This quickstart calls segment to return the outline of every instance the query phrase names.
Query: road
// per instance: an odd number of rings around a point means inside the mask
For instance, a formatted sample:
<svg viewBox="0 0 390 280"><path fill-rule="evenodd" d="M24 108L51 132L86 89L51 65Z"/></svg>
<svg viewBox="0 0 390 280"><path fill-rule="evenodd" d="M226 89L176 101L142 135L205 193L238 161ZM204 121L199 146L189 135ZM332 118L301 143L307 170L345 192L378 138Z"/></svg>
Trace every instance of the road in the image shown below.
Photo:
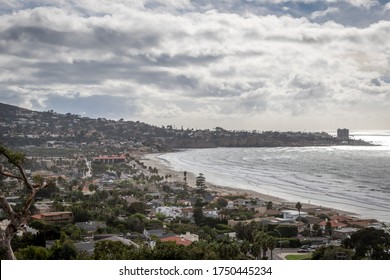
<svg viewBox="0 0 390 280"><path fill-rule="evenodd" d="M295 254L308 254L306 253L298 253L297 250L299 249L295 248L287 248L279 249L281 248L277 248L273 250L273 260L286 260L286 255ZM269 250L268 249L267 254L268 259L271 259L271 254Z"/></svg>

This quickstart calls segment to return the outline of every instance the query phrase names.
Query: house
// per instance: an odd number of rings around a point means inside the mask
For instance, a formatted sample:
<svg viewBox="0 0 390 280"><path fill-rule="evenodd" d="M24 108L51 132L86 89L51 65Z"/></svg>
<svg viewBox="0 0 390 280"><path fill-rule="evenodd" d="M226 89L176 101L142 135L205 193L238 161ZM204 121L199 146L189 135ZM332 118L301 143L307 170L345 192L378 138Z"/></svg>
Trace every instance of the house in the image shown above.
<svg viewBox="0 0 390 280"><path fill-rule="evenodd" d="M161 200L153 199L155 200L151 200L150 202L147 202L147 205L151 208L156 208L160 207L164 205L164 202Z"/></svg>
<svg viewBox="0 0 390 280"><path fill-rule="evenodd" d="M282 213L278 210L272 209L268 209L263 213L267 216L277 216L281 214Z"/></svg>
<svg viewBox="0 0 390 280"><path fill-rule="evenodd" d="M124 196L123 198L127 203L127 205L130 205L135 202L139 202L141 200L139 200L133 196Z"/></svg>
<svg viewBox="0 0 390 280"><path fill-rule="evenodd" d="M306 224L300 221L295 221L293 225L297 227L298 231L298 233L302 233L305 229L306 228Z"/></svg>
<svg viewBox="0 0 390 280"><path fill-rule="evenodd" d="M62 212L54 212L42 213L30 216L34 220L39 220L45 223L49 223L66 222L68 223L73 221L73 213L69 211L66 211Z"/></svg>
<svg viewBox="0 0 390 280"><path fill-rule="evenodd" d="M199 236L195 234L191 234L190 232L186 232L186 234L176 235L177 236L164 237L159 240L162 242L173 242L177 244L177 245L181 245L188 246L194 242L199 241Z"/></svg>
<svg viewBox="0 0 390 280"><path fill-rule="evenodd" d="M119 242L127 246L132 246L136 248L140 248L140 245L136 244L136 243L129 239L128 239L115 235L102 239L101 239L96 242L107 241Z"/></svg>
<svg viewBox="0 0 390 280"><path fill-rule="evenodd" d="M235 200L234 199L235 204L240 207L241 206L247 206L252 204L250 199L244 199L240 198Z"/></svg>
<svg viewBox="0 0 390 280"><path fill-rule="evenodd" d="M364 228L370 227L374 225L378 225L378 221L375 219L354 219L356 220L352 220L347 223L351 226L359 227ZM378 226L373 226L376 227Z"/></svg>
<svg viewBox="0 0 390 280"><path fill-rule="evenodd" d="M183 208L181 212L182 212L182 216L185 218L190 219L192 219L193 215L193 208Z"/></svg>
<svg viewBox="0 0 390 280"><path fill-rule="evenodd" d="M177 217L181 217L183 216L182 212L182 208L176 207L160 206L162 207L158 207L155 209L155 213L158 214L160 213L168 217L176 218Z"/></svg>
<svg viewBox="0 0 390 280"><path fill-rule="evenodd" d="M39 201L35 203L35 206L38 211L38 213L47 213L52 211L53 209L53 201Z"/></svg>
<svg viewBox="0 0 390 280"><path fill-rule="evenodd" d="M88 195L92 195L96 192L94 191L90 191L89 187L83 187L82 190L83 195L90 196Z"/></svg>
<svg viewBox="0 0 390 280"><path fill-rule="evenodd" d="M352 221L356 219L355 218L347 216L341 215L332 215L330 218L330 220L336 220L343 223L348 224Z"/></svg>
<svg viewBox="0 0 390 280"><path fill-rule="evenodd" d="M233 201L228 201L226 208L229 209L234 209L235 208L234 203Z"/></svg>
<svg viewBox="0 0 390 280"><path fill-rule="evenodd" d="M313 230L313 226L317 224L319 224L324 220L322 219L317 217L311 216L306 216L308 217L305 217L306 222L307 220L307 224L310 230Z"/></svg>
<svg viewBox="0 0 390 280"><path fill-rule="evenodd" d="M308 208L300 209L305 212L306 212L311 215L316 216L324 215L331 216L335 214L335 211L333 209L329 208L319 207L315 207L317 208Z"/></svg>
<svg viewBox="0 0 390 280"><path fill-rule="evenodd" d="M161 242L173 242L177 244L178 245L188 246L192 244L192 241L184 239L179 236L173 236L169 237L165 237L160 239Z"/></svg>
<svg viewBox="0 0 390 280"><path fill-rule="evenodd" d="M347 224L340 222L337 220L331 220L329 221L323 221L320 223L319 224L321 229L324 230L325 230L327 223L329 222L332 228L335 229L339 229L345 227L347 227Z"/></svg>
<svg viewBox="0 0 390 280"><path fill-rule="evenodd" d="M219 210L215 209L203 209L203 213L205 217L216 218L216 219L219 218Z"/></svg>
<svg viewBox="0 0 390 280"><path fill-rule="evenodd" d="M166 237L176 236L175 235L174 233L170 233L168 232L164 229L157 229L155 230L146 230L144 231L144 235L145 237L149 237L154 236L160 239Z"/></svg>
<svg viewBox="0 0 390 280"><path fill-rule="evenodd" d="M178 200L177 203L178 205L187 206L192 206L191 201L187 200Z"/></svg>
<svg viewBox="0 0 390 280"><path fill-rule="evenodd" d="M332 237L336 239L340 239L343 240L351 236L351 235L359 230L358 228L346 227L342 227L344 228L335 229L333 230Z"/></svg>
<svg viewBox="0 0 390 280"><path fill-rule="evenodd" d="M180 237L182 238L190 241L193 242L199 241L199 236L195 234L191 234L190 232L186 232L186 234L185 235L181 234Z"/></svg>
<svg viewBox="0 0 390 280"><path fill-rule="evenodd" d="M121 163L126 161L126 156L124 155L110 155L112 156L106 155L102 155L98 157L94 157L93 160L94 162L107 163Z"/></svg>
<svg viewBox="0 0 390 280"><path fill-rule="evenodd" d="M105 222L93 221L90 221L86 222L79 222L75 223L76 226L81 229L86 231L87 232L92 233L99 229L100 228L106 228L106 224Z"/></svg>
<svg viewBox="0 0 390 280"><path fill-rule="evenodd" d="M253 205L253 208L251 208L255 213L259 213L262 214L266 213L267 209L267 206L265 205Z"/></svg>
<svg viewBox="0 0 390 280"><path fill-rule="evenodd" d="M308 213L306 212L300 212L296 210L282 210L281 212L283 216L283 220L296 220L300 215L300 217L304 217L308 216Z"/></svg>
<svg viewBox="0 0 390 280"><path fill-rule="evenodd" d="M94 250L96 243L100 242L105 241L122 242L121 243L126 246L131 246L137 249L141 246L128 239L119 236L113 235L100 239L86 242L83 242L75 243L76 250L80 252L85 252L90 255L94 254Z"/></svg>

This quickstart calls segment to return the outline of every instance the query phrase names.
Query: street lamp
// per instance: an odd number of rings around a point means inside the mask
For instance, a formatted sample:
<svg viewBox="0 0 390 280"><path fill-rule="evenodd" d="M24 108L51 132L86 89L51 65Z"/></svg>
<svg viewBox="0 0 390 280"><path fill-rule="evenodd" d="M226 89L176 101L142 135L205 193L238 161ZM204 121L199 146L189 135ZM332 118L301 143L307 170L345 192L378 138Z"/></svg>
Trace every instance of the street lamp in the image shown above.
<svg viewBox="0 0 390 280"><path fill-rule="evenodd" d="M279 235L279 236L281 240L282 236L280 232L276 229L273 230L276 231ZM278 241L280 246L280 250L282 250L282 241L280 240Z"/></svg>

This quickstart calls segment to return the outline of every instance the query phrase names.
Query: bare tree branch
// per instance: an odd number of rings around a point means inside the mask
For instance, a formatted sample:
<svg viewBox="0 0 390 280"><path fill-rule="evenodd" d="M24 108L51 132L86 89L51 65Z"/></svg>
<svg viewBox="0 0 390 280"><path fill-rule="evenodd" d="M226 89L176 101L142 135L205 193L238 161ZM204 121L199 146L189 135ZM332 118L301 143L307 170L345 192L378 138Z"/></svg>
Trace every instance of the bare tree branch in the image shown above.
<svg viewBox="0 0 390 280"><path fill-rule="evenodd" d="M0 169L0 174L7 177L14 178L19 180L23 180L22 177L18 176L6 171L1 171Z"/></svg>
<svg viewBox="0 0 390 280"><path fill-rule="evenodd" d="M0 194L0 204L4 211L7 213L8 217L13 217L15 216L15 212L14 211L7 200L6 199L3 194Z"/></svg>
<svg viewBox="0 0 390 280"><path fill-rule="evenodd" d="M29 181L21 164L24 158L21 153L13 153L1 146L0 147L0 154L1 154L8 159L9 163L13 164L18 170L25 185L28 189L33 190L33 188Z"/></svg>
<svg viewBox="0 0 390 280"><path fill-rule="evenodd" d="M44 181L34 184L29 181L22 166L25 156L21 153L13 152L5 148L0 143L0 155L4 156L8 161L11 164L19 171L19 175L14 174L10 171L4 169L2 165L0 165L0 174L4 176L21 180L28 191L28 195L23 204L22 210L15 212L14 210L1 191L0 192L0 205L5 211L10 222L4 230L0 228L0 247L5 250L5 259L16 259L11 244L11 240L16 234L18 230L23 229L23 225L26 225L31 216L30 209L34 201L37 192L46 187L46 183Z"/></svg>

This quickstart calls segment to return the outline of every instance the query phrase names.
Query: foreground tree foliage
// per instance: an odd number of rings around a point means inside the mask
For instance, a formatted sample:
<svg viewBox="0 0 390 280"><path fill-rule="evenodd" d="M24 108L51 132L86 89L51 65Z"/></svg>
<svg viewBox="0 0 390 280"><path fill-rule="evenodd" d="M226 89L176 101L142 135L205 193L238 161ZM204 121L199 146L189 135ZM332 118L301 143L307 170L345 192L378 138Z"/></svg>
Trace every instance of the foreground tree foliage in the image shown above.
<svg viewBox="0 0 390 280"><path fill-rule="evenodd" d="M178 245L173 242L162 242L158 241L152 250L147 244L139 248L124 245L117 241L103 241L95 243L95 249L92 258L96 260L178 260L216 260L220 259L229 260L240 260L247 259L246 253L248 252L249 248L246 244L241 244L225 238L211 243L203 240L195 242L188 246Z"/></svg>
<svg viewBox="0 0 390 280"><path fill-rule="evenodd" d="M313 253L311 259L314 260L351 260L353 255L353 251L351 250L336 246L327 246L329 247L322 246L314 252Z"/></svg>
<svg viewBox="0 0 390 280"><path fill-rule="evenodd" d="M23 164L25 160L25 156L23 153L15 152L5 148L4 146L0 144L0 160L5 163L0 163L0 175L2 180L4 177L8 178L17 179L23 186L25 190L22 205L17 211L7 200L2 190L0 190L0 205L4 211L9 221L9 223L5 229L0 229L0 247L1 259L16 259L15 255L11 246L11 242L19 230L23 230L28 223L31 216L31 207L35 199L36 193L46 187L46 182L42 177L36 176L30 183L23 168Z"/></svg>
<svg viewBox="0 0 390 280"><path fill-rule="evenodd" d="M351 237L344 240L343 244L345 248L353 249L355 253L354 254L353 259L357 259L359 260L363 259L384 260L390 260L390 233L383 230L379 230L371 227L360 230L351 235Z"/></svg>

